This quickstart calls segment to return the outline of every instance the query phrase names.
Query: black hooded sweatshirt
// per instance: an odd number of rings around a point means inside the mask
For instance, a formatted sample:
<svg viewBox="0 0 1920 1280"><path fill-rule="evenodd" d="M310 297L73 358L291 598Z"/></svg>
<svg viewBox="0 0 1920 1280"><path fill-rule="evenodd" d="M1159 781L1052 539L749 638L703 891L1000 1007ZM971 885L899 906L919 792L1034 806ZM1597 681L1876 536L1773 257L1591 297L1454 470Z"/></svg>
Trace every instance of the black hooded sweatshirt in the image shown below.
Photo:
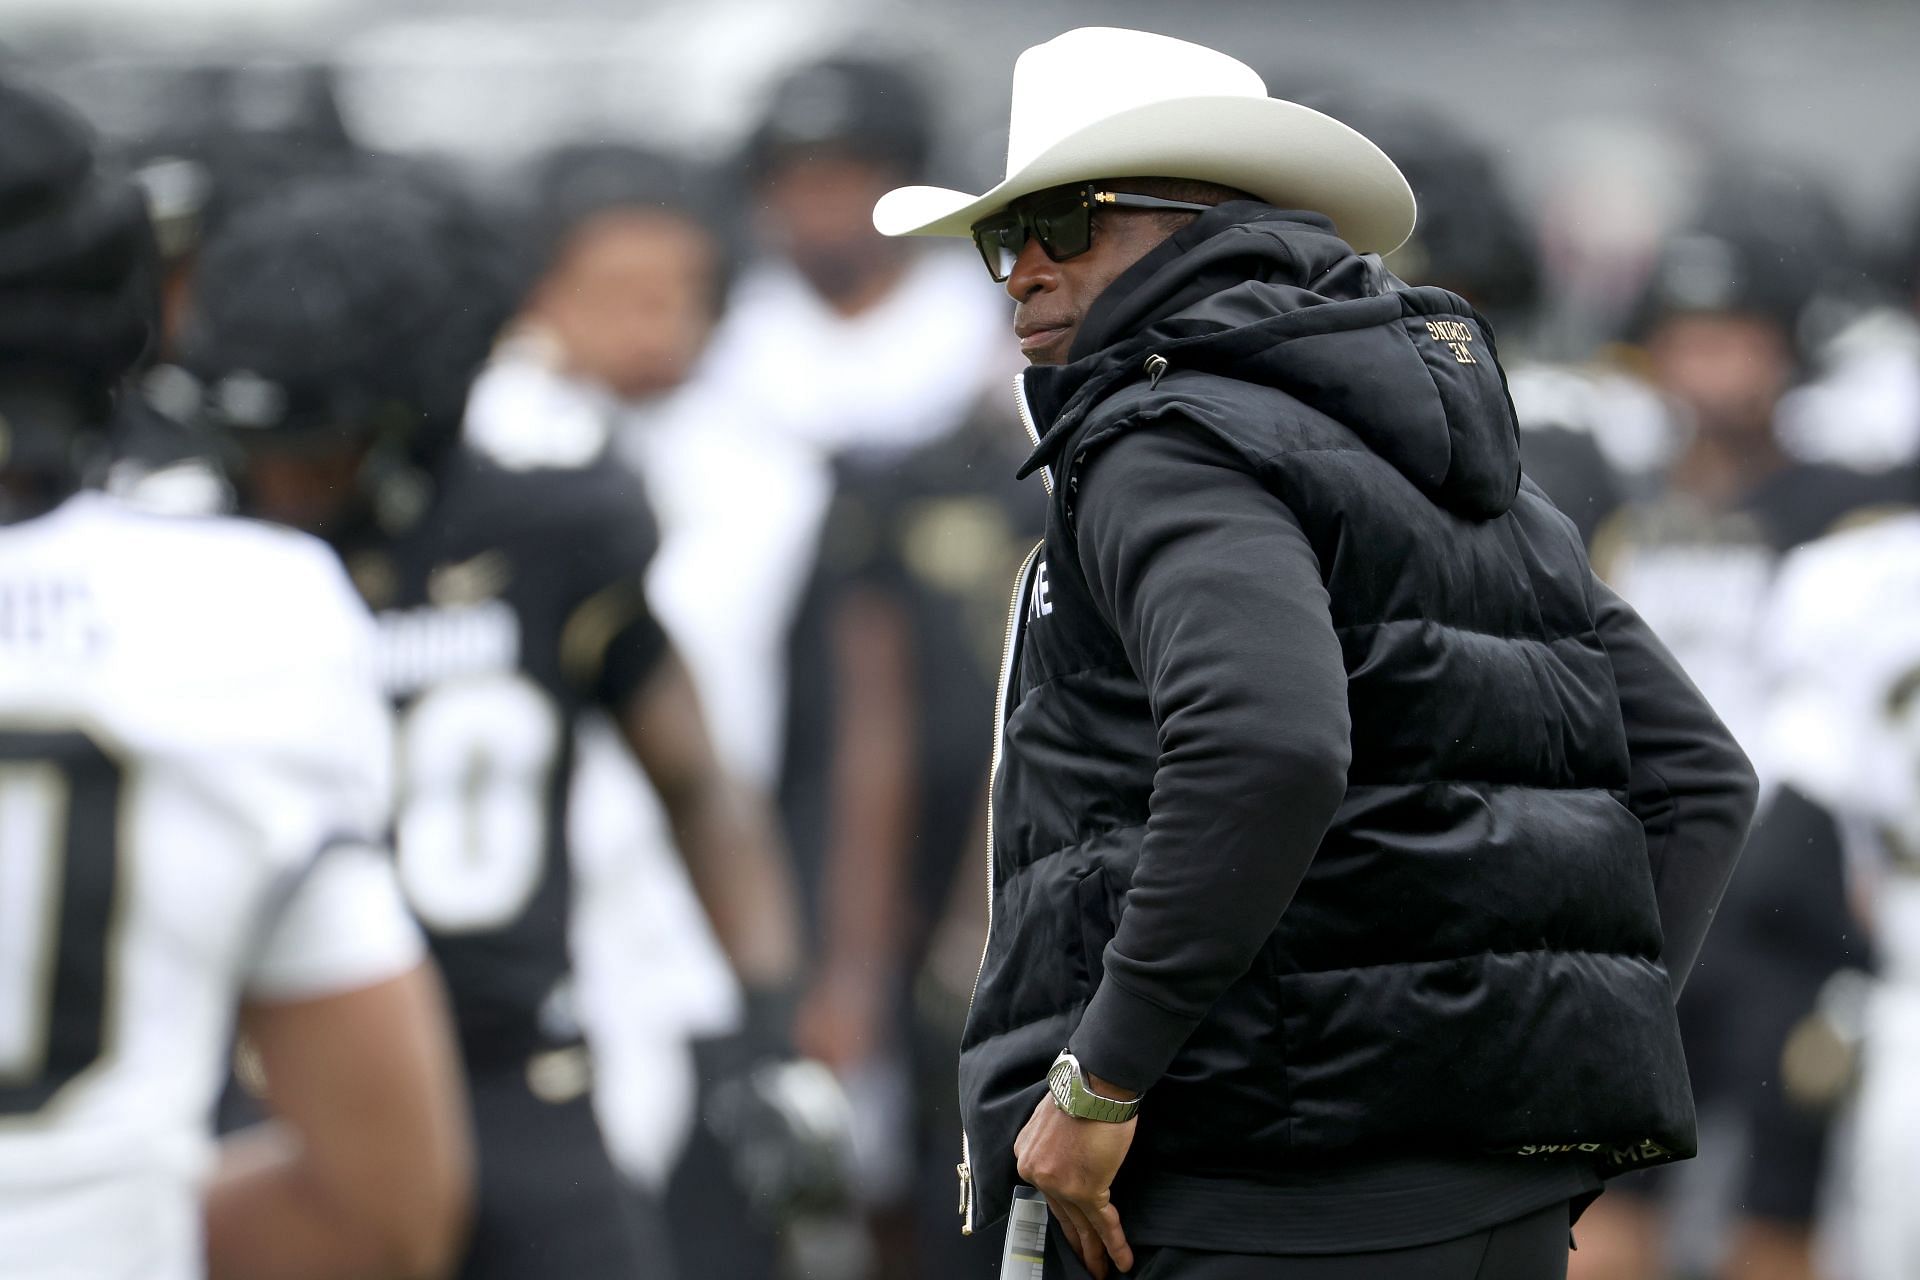
<svg viewBox="0 0 1920 1280"><path fill-rule="evenodd" d="M1752 771L1704 701L1633 613L1593 579L1573 526L1519 475L1517 432L1489 332L1465 302L1436 289L1408 289L1337 239L1319 216L1236 202L1204 215L1122 275L1092 309L1068 366L1027 370L1022 395L1051 488L1048 533L1017 600L995 777L992 932L962 1048L962 1096L979 1217L1004 1213L1013 1180L1011 1145L1063 1043L1096 1075L1147 1094L1114 1199L1135 1242L1241 1252L1325 1252L1409 1246L1460 1235L1596 1188L1601 1175L1692 1154L1692 1106L1671 1008L1752 817Z"/></svg>

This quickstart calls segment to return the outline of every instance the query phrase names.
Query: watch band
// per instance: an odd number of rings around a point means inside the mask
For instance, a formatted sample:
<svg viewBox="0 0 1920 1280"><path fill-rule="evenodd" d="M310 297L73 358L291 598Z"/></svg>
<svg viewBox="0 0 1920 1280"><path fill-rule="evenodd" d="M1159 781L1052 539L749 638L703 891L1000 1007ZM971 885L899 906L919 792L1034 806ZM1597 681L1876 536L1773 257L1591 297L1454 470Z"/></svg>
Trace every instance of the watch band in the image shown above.
<svg viewBox="0 0 1920 1280"><path fill-rule="evenodd" d="M1083 1070L1076 1057L1069 1050L1063 1050L1054 1061L1048 1073L1048 1088L1053 1103L1061 1111L1076 1118L1112 1123L1122 1123L1132 1119L1139 1109L1140 1099L1124 1100L1110 1098L1094 1093L1086 1084Z"/></svg>

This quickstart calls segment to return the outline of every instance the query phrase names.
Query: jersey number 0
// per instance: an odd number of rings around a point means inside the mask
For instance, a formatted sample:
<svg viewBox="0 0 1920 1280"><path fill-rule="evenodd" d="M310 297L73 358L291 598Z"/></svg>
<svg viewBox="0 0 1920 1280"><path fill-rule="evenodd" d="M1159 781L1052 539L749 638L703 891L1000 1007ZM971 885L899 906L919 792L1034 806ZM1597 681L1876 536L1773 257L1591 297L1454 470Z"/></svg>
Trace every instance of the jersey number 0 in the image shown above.
<svg viewBox="0 0 1920 1280"><path fill-rule="evenodd" d="M95 744L78 732L0 732L0 1116L34 1113L104 1053L111 938L120 871L118 863L121 768Z"/></svg>
<svg viewBox="0 0 1920 1280"><path fill-rule="evenodd" d="M437 933L464 933L504 928L520 916L541 884L549 841L549 788L563 738L559 713L539 686L514 672L442 683L419 696L400 717L399 757L402 785L396 839L400 877L409 900L422 921Z"/></svg>

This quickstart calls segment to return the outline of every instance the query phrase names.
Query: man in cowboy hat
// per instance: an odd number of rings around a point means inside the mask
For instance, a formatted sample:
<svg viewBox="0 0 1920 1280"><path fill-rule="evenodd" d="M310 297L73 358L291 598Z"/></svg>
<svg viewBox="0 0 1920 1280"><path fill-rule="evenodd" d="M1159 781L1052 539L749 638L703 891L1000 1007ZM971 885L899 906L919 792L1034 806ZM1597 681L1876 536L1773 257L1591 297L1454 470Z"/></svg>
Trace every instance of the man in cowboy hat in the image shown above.
<svg viewBox="0 0 1920 1280"><path fill-rule="evenodd" d="M889 234L971 235L1015 302L1014 327L1029 358L1018 400L1049 495L1046 532L1015 589L997 730L989 940L961 1050L967 1226L1009 1213L1009 1263L1046 1257L1049 1275L1543 1277L1563 1274L1568 1221L1612 1173L1693 1154L1694 1115L1672 1007L1752 816L1755 782L1743 755L1658 641L1592 574L1572 525L1520 474L1516 428L1489 329L1459 297L1398 282L1379 263L1412 229L1415 204L1395 165L1360 134L1301 106L1268 98L1258 75L1221 53L1140 32L1084 28L1028 50L1015 66L1008 177L984 195L905 187L878 202L874 223Z"/></svg>

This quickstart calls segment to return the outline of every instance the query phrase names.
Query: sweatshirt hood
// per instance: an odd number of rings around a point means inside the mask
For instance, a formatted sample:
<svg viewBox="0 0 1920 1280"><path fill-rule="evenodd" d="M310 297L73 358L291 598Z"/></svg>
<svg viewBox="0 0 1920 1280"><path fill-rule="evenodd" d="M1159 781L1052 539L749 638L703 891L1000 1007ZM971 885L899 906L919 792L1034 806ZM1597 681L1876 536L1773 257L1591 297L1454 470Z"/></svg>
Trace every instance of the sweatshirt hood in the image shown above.
<svg viewBox="0 0 1920 1280"><path fill-rule="evenodd" d="M1096 405L1130 383L1192 370L1273 387L1344 424L1438 505L1468 518L1491 519L1507 511L1521 479L1518 428L1489 327L1464 299L1435 287L1408 287L1385 270L1377 256L1356 254L1320 215L1241 201L1218 206L1172 236L1122 274L1092 305L1065 365L1028 368L1022 386L1042 437L1021 474L1052 463Z"/></svg>

